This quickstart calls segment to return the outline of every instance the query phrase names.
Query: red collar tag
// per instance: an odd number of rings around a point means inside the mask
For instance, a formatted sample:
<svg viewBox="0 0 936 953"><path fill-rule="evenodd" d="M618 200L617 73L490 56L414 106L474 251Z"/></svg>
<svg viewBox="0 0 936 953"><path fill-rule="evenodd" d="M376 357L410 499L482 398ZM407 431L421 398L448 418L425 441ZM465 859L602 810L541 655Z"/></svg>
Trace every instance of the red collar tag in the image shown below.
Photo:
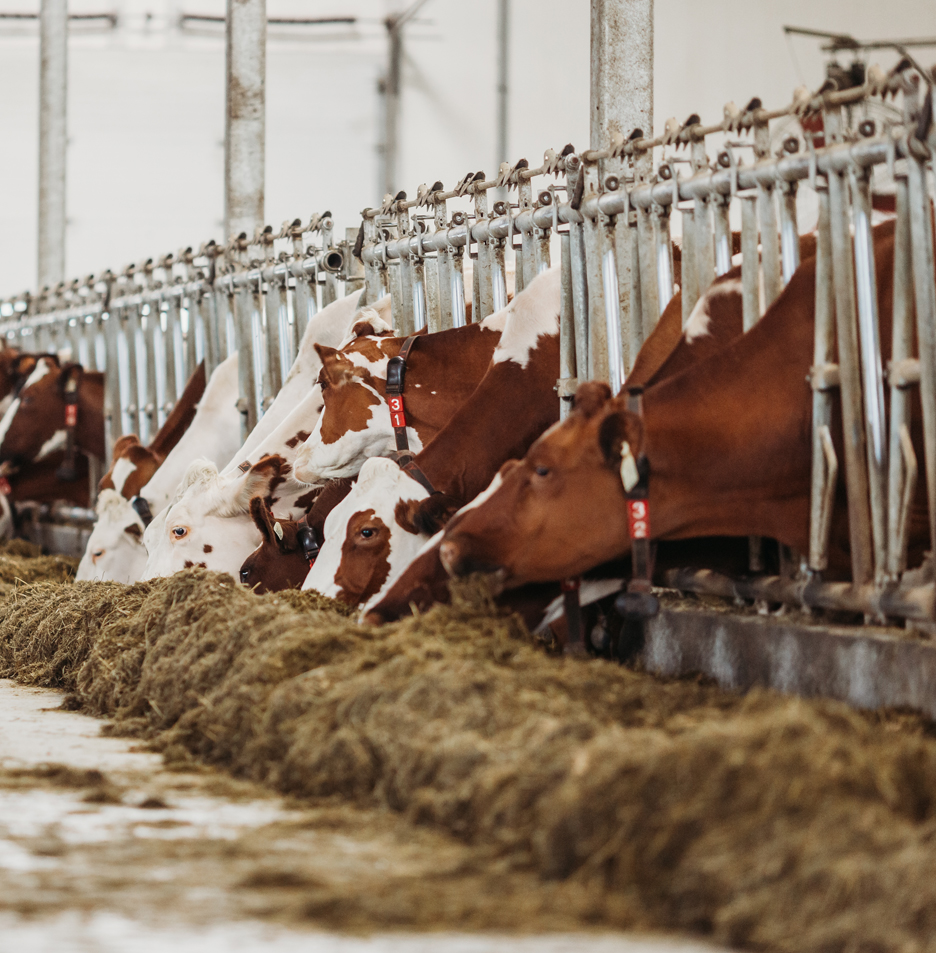
<svg viewBox="0 0 936 953"><path fill-rule="evenodd" d="M628 528L631 540L647 539L650 535L650 521L648 500L644 499L627 500Z"/></svg>
<svg viewBox="0 0 936 953"><path fill-rule="evenodd" d="M11 495L12 489L10 483L6 477L0 477L0 494L7 496Z"/></svg>
<svg viewBox="0 0 936 953"><path fill-rule="evenodd" d="M390 412L391 422L392 427L396 428L401 427L406 427L406 420L402 395L388 397L388 404Z"/></svg>
<svg viewBox="0 0 936 953"><path fill-rule="evenodd" d="M65 409L65 421L66 427L73 427L77 425L78 409L77 404L66 404Z"/></svg>

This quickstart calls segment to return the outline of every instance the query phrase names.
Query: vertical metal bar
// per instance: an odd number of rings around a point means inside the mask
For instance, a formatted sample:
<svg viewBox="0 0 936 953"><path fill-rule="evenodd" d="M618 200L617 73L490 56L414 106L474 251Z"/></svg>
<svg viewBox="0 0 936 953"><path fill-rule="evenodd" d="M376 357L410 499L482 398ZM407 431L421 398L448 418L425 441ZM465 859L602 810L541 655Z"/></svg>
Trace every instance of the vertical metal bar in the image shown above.
<svg viewBox="0 0 936 953"><path fill-rule="evenodd" d="M428 299L426 285L425 265L421 254L411 254L408 260L412 285L412 333L428 327ZM416 235L413 240L418 242L420 236Z"/></svg>
<svg viewBox="0 0 936 953"><path fill-rule="evenodd" d="M817 573L824 570L828 564L829 503L834 497L835 486L829 487L836 475L829 470L827 452L832 416L833 403L830 383L818 381L818 371L832 367L835 357L835 302L833 282L831 226L828 188L821 183L817 187L818 212L815 287L815 318L813 370L812 470L811 491L809 568Z"/></svg>
<svg viewBox="0 0 936 953"><path fill-rule="evenodd" d="M715 275L720 276L725 274L732 269L732 236L729 216L730 204L730 197L718 194L711 197L711 207L714 225L715 247Z"/></svg>
<svg viewBox="0 0 936 953"><path fill-rule="evenodd" d="M269 408L282 386L283 372L283 351L282 330L284 323L283 311L287 305L281 282L276 280L276 296L272 295L273 285L268 283L266 292L262 296L265 320L264 324L265 352L264 368L265 372L264 387L264 412Z"/></svg>
<svg viewBox="0 0 936 953"><path fill-rule="evenodd" d="M707 198L696 198L694 202L694 239L696 255L696 270L695 277L698 296L703 295L713 281L716 274L711 207Z"/></svg>
<svg viewBox="0 0 936 953"><path fill-rule="evenodd" d="M324 282L322 292L323 307L335 302L338 297L338 278L332 271L324 269ZM322 222L321 230L323 243L323 256L335 247L333 239L334 221L330 218L326 217Z"/></svg>
<svg viewBox="0 0 936 953"><path fill-rule="evenodd" d="M213 292L216 330L219 349L218 354L219 362L224 360L233 353L231 337L229 333L229 327L232 323L232 310L233 304L232 297L227 291L217 287Z"/></svg>
<svg viewBox="0 0 936 953"><path fill-rule="evenodd" d="M861 379L851 235L846 195L848 182L840 173L830 173L827 178L829 191L836 320L840 373L851 552L854 584L859 585L869 582L873 576L872 537Z"/></svg>
<svg viewBox="0 0 936 953"><path fill-rule="evenodd" d="M656 268L659 314L661 315L668 305L674 294L672 243L670 232L670 222L669 209L655 205L652 210L654 221L654 235L656 247Z"/></svg>
<svg viewBox="0 0 936 953"><path fill-rule="evenodd" d="M571 272L575 333L576 376L579 381L589 380L589 308L588 285L586 270L585 237L584 222L571 222L570 229Z"/></svg>
<svg viewBox="0 0 936 953"><path fill-rule="evenodd" d="M912 149L908 161L908 177L914 288L920 367L920 394L923 413L925 465L929 513L931 548L936 549L936 288L934 284L934 254L932 224L932 208L927 180L926 162L915 155Z"/></svg>
<svg viewBox="0 0 936 953"><path fill-rule="evenodd" d="M698 284L696 276L695 212L693 208L679 208L682 215L681 275L682 326L685 328L699 295Z"/></svg>
<svg viewBox="0 0 936 953"><path fill-rule="evenodd" d="M784 286L788 283L799 266L800 262L799 239L796 208L797 186L796 182L783 182L778 186L780 193L780 214L782 279Z"/></svg>
<svg viewBox="0 0 936 953"><path fill-rule="evenodd" d="M187 326L184 332L180 324L180 331L183 335L185 361L184 365L186 382L190 379L199 362L198 355L198 334L199 318L198 309L189 301L186 308L187 318ZM182 303L181 295L178 300L180 307Z"/></svg>
<svg viewBox="0 0 936 953"><path fill-rule="evenodd" d="M454 326L452 295L452 276L451 247L446 240L443 248L438 250L435 262L435 273L437 281L438 293L439 329L447 329ZM437 235L444 234L447 227L446 218L446 206L444 201L434 203L434 226Z"/></svg>
<svg viewBox="0 0 936 953"><path fill-rule="evenodd" d="M644 340L642 316L642 304L637 221L637 213L631 209L626 216L618 216L617 224L618 254L618 269L621 310L622 339L626 342L625 361L626 372L630 373Z"/></svg>
<svg viewBox="0 0 936 953"><path fill-rule="evenodd" d="M104 325L106 353L105 388L105 433L107 459L112 457L114 443L124 433L121 402L119 347L118 341L121 331L121 316L119 310L111 309L108 313Z"/></svg>
<svg viewBox="0 0 936 953"><path fill-rule="evenodd" d="M506 270L505 265L505 241L500 239L492 239L490 243L491 277L492 307L493 311L498 311L507 306Z"/></svg>
<svg viewBox="0 0 936 953"><path fill-rule="evenodd" d="M463 252L461 248L453 248L451 254L451 291L453 315L453 326L462 327L466 325L467 316L466 309L466 299L463 270Z"/></svg>
<svg viewBox="0 0 936 953"><path fill-rule="evenodd" d="M884 401L883 370L877 303L875 264L871 223L871 205L870 182L867 175L853 173L851 182L854 214L854 246L858 324L865 423L875 572L876 581L883 582L886 564L887 540L886 521L887 438Z"/></svg>
<svg viewBox="0 0 936 953"><path fill-rule="evenodd" d="M477 241L477 258L474 271L474 279L477 284L477 293L474 300L473 315L473 322L479 322L492 313L494 309L492 278L492 249L490 240ZM476 225L487 224L488 216L488 204L486 191L475 191L474 197Z"/></svg>
<svg viewBox="0 0 936 953"><path fill-rule="evenodd" d="M779 236L777 223L776 204L774 200L774 188L758 184L758 215L760 226L761 259L763 276L764 310L770 307L779 295L782 289L779 244Z"/></svg>
<svg viewBox="0 0 936 953"><path fill-rule="evenodd" d="M760 267L758 249L757 196L741 195L742 226L741 234L742 268L742 298L743 330L747 331L756 323L760 316Z"/></svg>
<svg viewBox="0 0 936 953"><path fill-rule="evenodd" d="M532 230L521 232L522 260L522 271L523 287L527 286L537 276L536 241ZM521 180L519 187L519 212L532 211L533 205L533 195L532 184L530 180ZM518 260L517 275L518 282L521 274L520 262ZM518 284L517 289L522 290Z"/></svg>
<svg viewBox="0 0 936 953"><path fill-rule="evenodd" d="M637 237L639 253L641 292L641 320L643 341L647 338L655 326L661 314L657 265L657 250L654 232L654 223L649 210L637 209Z"/></svg>
<svg viewBox="0 0 936 953"><path fill-rule="evenodd" d="M250 289L245 286L237 289L232 299L234 318L235 336L238 355L238 368L239 388L238 409L241 415L241 433L244 440L256 425L258 418L258 409L256 403L256 378L254 364L253 341L253 318L252 295Z"/></svg>
<svg viewBox="0 0 936 953"><path fill-rule="evenodd" d="M423 260L424 283L426 295L427 326L430 333L441 330L449 324L443 324L440 296L440 280L438 259L434 257L429 257Z"/></svg>
<svg viewBox="0 0 936 953"><path fill-rule="evenodd" d="M162 407L163 412L168 415L179 398L185 382L178 379L178 348L181 342L180 337L179 300L170 294L166 296L165 325L165 330L162 334L163 342L163 358L165 365L165 386L164 401ZM156 316L160 314L157 309ZM158 309L158 305L153 306Z"/></svg>
<svg viewBox="0 0 936 953"><path fill-rule="evenodd" d="M141 441L149 442L157 432L161 423L160 416L159 383L157 375L157 340L162 334L160 324L159 302L150 302L148 313L145 317L145 327L144 334L146 358L146 401L144 407L145 431L140 432ZM162 354L165 355L165 347Z"/></svg>
<svg viewBox="0 0 936 953"><path fill-rule="evenodd" d="M245 232L249 239L263 223L264 212L265 91L266 54L266 0L226 0L226 79L225 177L224 240Z"/></svg>
<svg viewBox="0 0 936 953"><path fill-rule="evenodd" d="M564 419L568 416L577 383L576 372L575 333L571 249L570 234L560 232L561 284L560 315L560 375L557 385L560 402L560 418Z"/></svg>
<svg viewBox="0 0 936 953"><path fill-rule="evenodd" d="M288 274L278 278L276 282L277 296L276 304L275 333L277 340L275 347L275 351L278 356L275 366L276 372L273 382L277 393L281 388L284 376L289 370L297 356L297 341L292 337L289 322L289 301Z"/></svg>
<svg viewBox="0 0 936 953"><path fill-rule="evenodd" d="M388 267L387 274L391 299L391 317L394 330L398 336L403 336L408 333L405 328L409 325L404 323L403 316L405 310L402 298L403 292L402 267L402 260Z"/></svg>
<svg viewBox="0 0 936 953"><path fill-rule="evenodd" d="M902 526L906 516L904 502L908 479L912 479L904 455L904 430L909 434L911 407L911 393L895 376L892 370L890 381L890 432L888 486L888 533L887 576L895 581L906 568L907 539ZM896 179L896 210L893 291L893 311L892 368L912 357L914 337L913 273L911 259L911 229L907 175L898 175Z"/></svg>
<svg viewBox="0 0 936 953"><path fill-rule="evenodd" d="M39 288L54 286L64 278L65 260L66 202L67 100L67 53L68 19L67 0L41 0L39 17L40 25L40 89L39 146L38 247L37 251Z"/></svg>

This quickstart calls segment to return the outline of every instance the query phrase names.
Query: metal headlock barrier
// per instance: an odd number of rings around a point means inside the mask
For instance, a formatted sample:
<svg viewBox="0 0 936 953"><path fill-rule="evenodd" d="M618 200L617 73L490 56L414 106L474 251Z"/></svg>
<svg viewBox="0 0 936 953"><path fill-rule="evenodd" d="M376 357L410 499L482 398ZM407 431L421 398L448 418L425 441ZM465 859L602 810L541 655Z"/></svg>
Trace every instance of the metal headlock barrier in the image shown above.
<svg viewBox="0 0 936 953"><path fill-rule="evenodd" d="M664 134L650 140L638 130L596 151L548 150L540 167L505 163L494 178L469 173L453 189L421 186L412 200L403 192L364 212L361 225L336 244L328 215L233 239L225 248L211 244L47 292L4 302L0 331L12 343L39 351L70 344L84 363L107 370L108 438L130 430L153 434L203 354L209 372L234 348L240 355L240 405L246 433L273 400L311 314L339 295L363 287L362 305L391 294L394 329L402 335L465 325L468 301L476 322L507 304L507 256L513 256L517 294L558 255L562 273L558 399L565 415L579 381L604 378L618 392L643 342L676 292L673 231L681 232L679 279L683 325L710 282L732 268L733 223L739 223L744 330L753 326L789 281L799 264L798 190L806 186L818 206L813 395L813 464L810 548L788 560L785 576L734 581L699 573L676 573L670 580L678 588L932 622L936 617L933 583L904 587L909 518L919 467L910 438L910 411L915 389L922 404L930 541L936 545L936 293L933 240L932 99L929 77L905 64L889 75L872 66L863 85L813 94L801 87L788 107L770 111L754 99L742 110L729 103L717 124L667 122ZM878 320L872 225L872 186L886 179L896 202L892 361L884 367ZM847 487L853 584L824 583L835 489L841 467ZM834 391L841 393L845 460L837 460L830 431ZM758 541L752 541L752 571L760 569ZM511 200L488 201L493 189L506 190ZM320 245L303 247L306 233L320 235Z"/></svg>

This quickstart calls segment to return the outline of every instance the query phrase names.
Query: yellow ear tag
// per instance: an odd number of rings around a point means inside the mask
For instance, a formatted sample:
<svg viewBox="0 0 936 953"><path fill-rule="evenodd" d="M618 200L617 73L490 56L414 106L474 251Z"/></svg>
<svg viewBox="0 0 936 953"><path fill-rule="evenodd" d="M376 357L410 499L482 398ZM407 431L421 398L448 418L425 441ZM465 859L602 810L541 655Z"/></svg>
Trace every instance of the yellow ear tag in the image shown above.
<svg viewBox="0 0 936 953"><path fill-rule="evenodd" d="M620 471L622 483L626 492L630 492L639 481L639 475L635 459L627 442L622 443L622 455Z"/></svg>
<svg viewBox="0 0 936 953"><path fill-rule="evenodd" d="M282 541L284 537L284 532L280 523L275 521L274 526L274 533L278 539Z"/></svg>

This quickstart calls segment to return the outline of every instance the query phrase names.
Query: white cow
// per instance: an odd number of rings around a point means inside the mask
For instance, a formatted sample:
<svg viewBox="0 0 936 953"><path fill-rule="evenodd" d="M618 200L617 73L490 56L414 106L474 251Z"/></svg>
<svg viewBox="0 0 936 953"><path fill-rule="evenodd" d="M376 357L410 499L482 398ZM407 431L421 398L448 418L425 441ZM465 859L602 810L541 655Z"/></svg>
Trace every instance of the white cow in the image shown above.
<svg viewBox="0 0 936 953"><path fill-rule="evenodd" d="M227 461L240 443L240 415L236 407L238 392L238 359L235 353L221 363L211 375L191 424L162 464L140 492L154 514L165 508L175 493L191 462L199 456L217 464ZM106 580L133 582L140 578L146 563L146 552L143 542L144 523L129 501L113 490L103 490L96 507L98 517L78 569L76 580ZM115 486L118 481L117 467L126 464L119 474L119 485L123 486L130 474L126 467L133 467L128 461L120 460L115 468Z"/></svg>
<svg viewBox="0 0 936 953"><path fill-rule="evenodd" d="M293 478L292 467L299 448L314 427L323 405L320 386L313 384L321 367L314 345L340 346L360 316L355 306L359 296L355 294L334 302L311 319L303 340L305 392L298 403L280 413L280 424L257 439L250 437L222 471L213 478L189 480L172 505L154 518L143 537L148 556L143 578L166 576L185 568L187 563L202 563L204 559L191 559L188 551L206 545L214 549L218 535L218 520L228 519L232 521L224 532L226 555L237 568L259 544L259 535L249 515L249 497L244 503L240 491L242 469L259 463L267 456L282 460L271 490L271 506L280 518L299 518L307 510L311 487ZM390 302L387 296L373 308L382 319L389 319ZM181 539L188 540L184 547L178 545Z"/></svg>

